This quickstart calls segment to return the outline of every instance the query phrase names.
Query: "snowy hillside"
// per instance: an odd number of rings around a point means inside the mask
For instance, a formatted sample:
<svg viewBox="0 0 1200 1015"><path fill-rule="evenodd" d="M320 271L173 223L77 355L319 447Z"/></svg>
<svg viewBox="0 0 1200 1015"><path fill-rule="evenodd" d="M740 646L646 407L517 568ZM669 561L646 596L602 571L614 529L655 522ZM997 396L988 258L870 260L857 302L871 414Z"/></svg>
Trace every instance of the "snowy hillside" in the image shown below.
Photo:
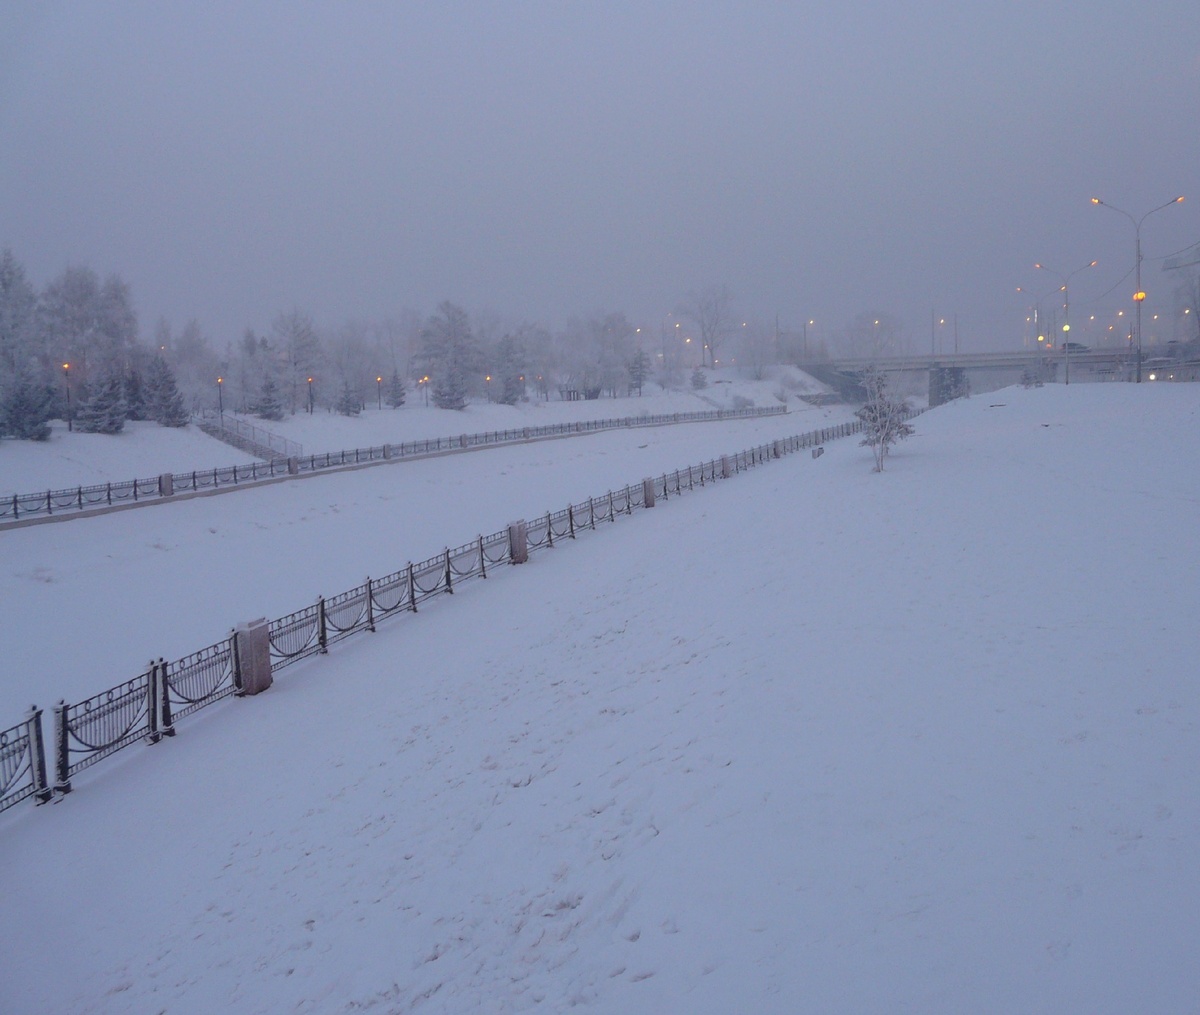
<svg viewBox="0 0 1200 1015"><path fill-rule="evenodd" d="M134 747L78 780L76 792L52 806L18 806L0 817L0 947L6 1012L559 1012L575 1006L603 1013L1185 1012L1194 1007L1200 984L1193 960L1200 913L1197 660L1199 444L1200 386L1077 385L996 392L925 413L881 476L852 439L830 444L820 460L797 454L632 516L288 669L266 694L213 707L157 747ZM75 679L36 654L77 638L68 665L79 667L105 613L149 654L191 620L127 612L122 600L176 602L178 614L245 619L244 585L262 614L304 592L297 557L333 584L433 538L443 515L461 532L472 501L505 518L560 504L623 480L754 443L746 431L721 423L667 443L551 442L554 460L507 450L355 474L281 485L275 501L251 493L3 534L5 601L36 600L3 634L25 657L5 678L29 698L28 667L57 682ZM112 662L124 650L109 636L99 656ZM205 555L221 562L197 578L192 570ZM351 535L313 523L336 516Z"/></svg>

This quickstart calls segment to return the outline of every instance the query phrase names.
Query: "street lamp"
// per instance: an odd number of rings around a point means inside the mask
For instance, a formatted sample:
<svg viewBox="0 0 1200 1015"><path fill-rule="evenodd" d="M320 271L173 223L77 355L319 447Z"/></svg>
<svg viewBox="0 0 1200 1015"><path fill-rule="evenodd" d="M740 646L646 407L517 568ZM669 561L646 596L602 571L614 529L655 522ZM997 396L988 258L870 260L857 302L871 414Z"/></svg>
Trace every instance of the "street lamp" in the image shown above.
<svg viewBox="0 0 1200 1015"><path fill-rule="evenodd" d="M377 375L377 408L381 411L382 405L381 387L382 381L382 377Z"/></svg>
<svg viewBox="0 0 1200 1015"><path fill-rule="evenodd" d="M308 410L309 414L313 414L314 405L313 386L313 377L309 376L307 379L308 403Z"/></svg>
<svg viewBox="0 0 1200 1015"><path fill-rule="evenodd" d="M486 394L487 400L490 404L491 400L490 387L492 378L490 374L485 376L486 390Z"/></svg>
<svg viewBox="0 0 1200 1015"><path fill-rule="evenodd" d="M1107 207L1129 218L1135 227L1135 290L1133 297L1136 308L1136 382L1140 384L1142 377L1142 339L1141 322L1142 304L1146 295L1141 286L1141 268L1142 258L1140 238L1141 225L1149 215L1184 201L1184 197L1180 196L1152 209L1136 219L1129 213L1095 197L1090 199L1094 205Z"/></svg>
<svg viewBox="0 0 1200 1015"><path fill-rule="evenodd" d="M1069 386L1069 361L1070 349L1069 334L1070 330L1069 319L1069 285L1070 279L1080 272L1094 266L1099 262L1093 260L1065 276L1040 263L1035 263L1034 268L1043 270L1059 278L1062 282L1060 291L1064 294L1064 322L1062 326L1064 358L1064 384Z"/></svg>
<svg viewBox="0 0 1200 1015"><path fill-rule="evenodd" d="M62 365L64 374L64 381L66 397L66 412L69 432L73 431L73 423L70 397L69 374L69 363L65 361Z"/></svg>
<svg viewBox="0 0 1200 1015"><path fill-rule="evenodd" d="M223 377L219 376L217 379L217 383L219 404L219 414L223 419Z"/></svg>

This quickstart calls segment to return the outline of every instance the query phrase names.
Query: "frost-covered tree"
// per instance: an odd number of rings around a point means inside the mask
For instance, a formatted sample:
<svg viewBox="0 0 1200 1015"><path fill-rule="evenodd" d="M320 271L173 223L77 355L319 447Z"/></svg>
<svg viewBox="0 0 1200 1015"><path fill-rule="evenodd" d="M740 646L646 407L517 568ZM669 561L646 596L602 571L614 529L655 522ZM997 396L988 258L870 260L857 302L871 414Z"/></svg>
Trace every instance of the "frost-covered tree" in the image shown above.
<svg viewBox="0 0 1200 1015"><path fill-rule="evenodd" d="M702 364L713 364L718 348L734 329L733 296L727 286L710 284L688 294L679 309L679 313L693 322L700 331Z"/></svg>
<svg viewBox="0 0 1200 1015"><path fill-rule="evenodd" d="M42 294L39 310L43 346L72 364L73 375L87 381L97 380L103 386L113 373L124 371L137 338L137 325L129 287L119 276L111 275L102 283L94 271L86 267L70 267L48 284Z"/></svg>
<svg viewBox="0 0 1200 1015"><path fill-rule="evenodd" d="M627 365L630 389L636 389L640 398L643 386L649 374L650 366L650 360L648 354L643 349L638 349Z"/></svg>
<svg viewBox="0 0 1200 1015"><path fill-rule="evenodd" d="M319 339L310 316L298 310L294 310L288 313L279 315L272 324L272 331L276 345L282 350L286 364L285 393L289 411L294 414L300 405L305 405L308 397L308 378L319 372L322 361L322 352Z"/></svg>
<svg viewBox="0 0 1200 1015"><path fill-rule="evenodd" d="M145 384L146 415L161 425L171 427L181 427L187 425L190 416L183 397L178 388L174 374L163 356L156 356L149 365Z"/></svg>
<svg viewBox="0 0 1200 1015"><path fill-rule="evenodd" d="M888 390L885 375L872 369L864 378L863 385L867 393L867 402L854 414L864 424L863 437L859 445L870 447L874 456L876 472L882 472L892 444L911 435L915 431L906 421L910 409L905 400L893 398Z"/></svg>
<svg viewBox="0 0 1200 1015"><path fill-rule="evenodd" d="M126 418L126 407L123 395L123 378L120 373L112 371L87 385L87 395L74 418L74 428L80 432L91 433L116 434L123 430Z"/></svg>
<svg viewBox="0 0 1200 1015"><path fill-rule="evenodd" d="M471 378L479 371L481 358L480 346L472 332L468 316L464 310L447 301L440 305L437 313L429 318L421 334L421 361L432 379L434 401L439 408L461 409L466 406Z"/></svg>
<svg viewBox="0 0 1200 1015"><path fill-rule="evenodd" d="M708 384L707 377L703 370L699 367L695 367L691 376L691 385L694 390L702 390L706 388Z"/></svg>
<svg viewBox="0 0 1200 1015"><path fill-rule="evenodd" d="M0 383L15 379L20 369L30 369L36 353L37 325L36 311L37 297L35 289L27 279L23 265L15 258L10 250L6 249L0 252Z"/></svg>

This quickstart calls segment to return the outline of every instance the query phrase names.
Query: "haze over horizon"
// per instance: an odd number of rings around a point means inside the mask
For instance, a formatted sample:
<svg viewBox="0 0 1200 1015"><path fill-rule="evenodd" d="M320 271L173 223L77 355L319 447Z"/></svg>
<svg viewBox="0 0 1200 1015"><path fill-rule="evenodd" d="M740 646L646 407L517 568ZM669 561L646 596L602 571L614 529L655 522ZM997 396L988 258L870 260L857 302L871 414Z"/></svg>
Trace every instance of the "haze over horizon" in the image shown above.
<svg viewBox="0 0 1200 1015"><path fill-rule="evenodd" d="M838 12L769 5L613 4L42 4L15 0L0 12L0 236L40 286L71 264L120 274L132 287L144 338L161 316L177 326L195 317L217 348L297 307L324 325L431 310L448 298L475 312L559 326L569 316L619 310L654 336L688 291L716 283L733 291L739 317L795 328L811 318L817 337L867 312L900 318L915 352L930 348L930 313L957 319L964 349L1017 346L1027 303L1057 285L1034 261L1066 274L1096 258L1100 264L1071 283L1072 318L1129 307L1135 231L1128 219L1090 204L1093 195L1136 216L1181 194L1189 199L1148 219L1142 231L1147 312L1171 313L1172 284L1160 259L1200 241L1200 32L1193 8L1175 0L1130 9L1122 3L981 6L865 3Z"/></svg>

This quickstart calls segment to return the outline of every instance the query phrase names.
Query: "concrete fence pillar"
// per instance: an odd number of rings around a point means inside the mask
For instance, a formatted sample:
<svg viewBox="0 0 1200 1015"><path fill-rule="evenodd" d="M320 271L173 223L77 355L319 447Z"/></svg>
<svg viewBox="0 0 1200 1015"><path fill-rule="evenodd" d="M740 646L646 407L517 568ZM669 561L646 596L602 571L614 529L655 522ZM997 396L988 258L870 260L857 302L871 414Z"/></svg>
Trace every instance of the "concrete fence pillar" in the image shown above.
<svg viewBox="0 0 1200 1015"><path fill-rule="evenodd" d="M383 447L383 457L385 460L390 459L393 457L392 445L386 443Z"/></svg>
<svg viewBox="0 0 1200 1015"><path fill-rule="evenodd" d="M643 499L645 508L651 508L655 506L656 500L656 495L653 478L645 478L643 481Z"/></svg>
<svg viewBox="0 0 1200 1015"><path fill-rule="evenodd" d="M721 476L726 479L731 477L732 472L731 465L728 456L722 456L720 461L721 463Z"/></svg>
<svg viewBox="0 0 1200 1015"><path fill-rule="evenodd" d="M299 464L297 456L290 456L287 460L287 472L291 475L297 475L299 472Z"/></svg>
<svg viewBox="0 0 1200 1015"><path fill-rule="evenodd" d="M527 529L524 521L511 523L508 527L509 550L510 564L520 564L528 561Z"/></svg>
<svg viewBox="0 0 1200 1015"><path fill-rule="evenodd" d="M772 449L772 456L777 459L782 456L782 442L777 440L773 442Z"/></svg>
<svg viewBox="0 0 1200 1015"><path fill-rule="evenodd" d="M170 473L162 473L158 479L158 492L160 497L169 497L173 496L173 475Z"/></svg>
<svg viewBox="0 0 1200 1015"><path fill-rule="evenodd" d="M248 623L239 625L234 631L235 647L237 662L237 694L242 695L255 695L269 688L272 682L272 667L270 653L269 625L264 617Z"/></svg>

